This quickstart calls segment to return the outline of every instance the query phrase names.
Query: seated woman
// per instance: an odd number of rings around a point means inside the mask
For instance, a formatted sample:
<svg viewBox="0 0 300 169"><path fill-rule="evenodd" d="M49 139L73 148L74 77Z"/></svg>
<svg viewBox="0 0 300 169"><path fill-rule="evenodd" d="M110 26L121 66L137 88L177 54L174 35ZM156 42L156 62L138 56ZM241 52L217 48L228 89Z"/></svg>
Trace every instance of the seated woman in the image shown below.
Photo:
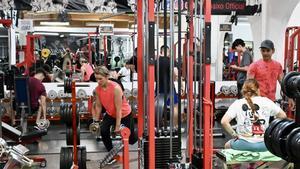
<svg viewBox="0 0 300 169"><path fill-rule="evenodd" d="M263 133L264 133L269 124L269 120L270 116L274 116L278 118L286 118L285 112L271 100L265 97L261 97L259 91L259 86L258 82L254 79L247 79L242 88L242 94L244 98L235 101L228 109L221 121L221 123L224 128L233 138L225 144L225 148L229 149L229 148L237 150L252 151L258 152L267 151L264 141ZM237 123L237 127L235 132L230 123L234 118Z"/></svg>
<svg viewBox="0 0 300 169"><path fill-rule="evenodd" d="M115 131L113 132L118 133L120 130L120 125L122 124L131 129L131 134L129 139L129 143L132 144L135 142L134 128L130 126L132 121L131 108L128 102L124 96L123 97L123 92L119 84L113 81L109 80L109 73L108 69L104 66L100 66L95 68L95 77L98 81L98 85L95 90L96 97L94 115L94 120L98 120L103 108L105 108L106 112L103 118L101 125L101 132L102 140L107 150L110 151L113 147L112 141L110 137L111 134L110 127L114 126Z"/></svg>

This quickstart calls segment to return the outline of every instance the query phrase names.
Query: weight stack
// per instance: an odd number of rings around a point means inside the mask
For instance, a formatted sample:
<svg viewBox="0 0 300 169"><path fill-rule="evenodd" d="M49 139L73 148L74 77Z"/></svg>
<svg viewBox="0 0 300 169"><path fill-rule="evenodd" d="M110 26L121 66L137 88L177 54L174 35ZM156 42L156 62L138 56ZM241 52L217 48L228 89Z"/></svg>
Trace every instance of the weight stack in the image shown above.
<svg viewBox="0 0 300 169"><path fill-rule="evenodd" d="M178 157L181 153L181 147L179 147L179 144L178 137L173 137L172 143L174 144L172 145L173 151L173 157L171 161L170 158L170 136L166 136L168 137L161 137L155 138L155 168L158 169L163 169L168 168L168 163L178 162L177 156ZM141 164L144 165L143 169L148 169L149 165L149 155L148 147L149 143L147 138L146 140L145 137L142 141L142 159Z"/></svg>

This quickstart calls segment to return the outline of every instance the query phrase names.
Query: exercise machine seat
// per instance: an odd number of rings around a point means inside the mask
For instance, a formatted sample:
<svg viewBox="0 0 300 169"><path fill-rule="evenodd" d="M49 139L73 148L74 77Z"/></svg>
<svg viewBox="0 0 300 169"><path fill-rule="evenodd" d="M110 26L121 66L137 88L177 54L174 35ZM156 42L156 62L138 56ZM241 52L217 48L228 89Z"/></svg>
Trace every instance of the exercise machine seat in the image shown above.
<svg viewBox="0 0 300 169"><path fill-rule="evenodd" d="M20 142L33 142L37 140L43 136L48 134L46 130L35 130L30 132L24 133L22 135L22 132L11 126L4 122L2 122L2 128L3 134L4 136L9 138L13 140L13 141Z"/></svg>

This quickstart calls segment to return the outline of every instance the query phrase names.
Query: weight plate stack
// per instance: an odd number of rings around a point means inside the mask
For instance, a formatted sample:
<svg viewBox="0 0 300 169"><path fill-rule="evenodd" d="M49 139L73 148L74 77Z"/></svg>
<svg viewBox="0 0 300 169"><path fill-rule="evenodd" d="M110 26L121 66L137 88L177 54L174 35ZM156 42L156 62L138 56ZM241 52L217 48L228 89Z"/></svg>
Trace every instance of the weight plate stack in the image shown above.
<svg viewBox="0 0 300 169"><path fill-rule="evenodd" d="M61 147L60 156L60 169L70 169L73 163L73 147ZM78 160L78 165L79 169L86 169L86 164L87 156L86 147L84 146L78 146L77 148L78 152L77 156Z"/></svg>
<svg viewBox="0 0 300 169"><path fill-rule="evenodd" d="M299 162L300 156L300 127L298 127L294 129L288 135L287 137L285 146L288 157L287 161L292 162Z"/></svg>
<svg viewBox="0 0 300 169"><path fill-rule="evenodd" d="M287 155L285 147L285 143L287 135L295 128L296 128L297 124L293 121L289 120L286 120L277 125L274 129L272 133L272 146L274 151L274 155L278 156L286 160L287 159Z"/></svg>
<svg viewBox="0 0 300 169"><path fill-rule="evenodd" d="M70 103L66 103L65 108L66 106L65 111L61 112L61 118L62 122L66 124L66 125L70 127L71 125L72 127L72 122L73 118L72 113L72 104ZM79 116L79 112L77 107L78 107L76 103L76 125L78 126L80 120Z"/></svg>

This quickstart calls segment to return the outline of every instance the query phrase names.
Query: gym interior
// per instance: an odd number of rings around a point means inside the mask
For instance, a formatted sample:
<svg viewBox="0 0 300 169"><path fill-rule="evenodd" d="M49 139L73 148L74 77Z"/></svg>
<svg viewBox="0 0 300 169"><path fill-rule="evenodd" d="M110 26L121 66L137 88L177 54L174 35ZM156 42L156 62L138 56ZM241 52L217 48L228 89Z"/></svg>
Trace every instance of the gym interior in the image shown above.
<svg viewBox="0 0 300 169"><path fill-rule="evenodd" d="M262 0L97 0L1 0L0 6L0 168L7 169L113 169L117 168L130 169L264 169L300 169L300 18L300 0Z"/></svg>

